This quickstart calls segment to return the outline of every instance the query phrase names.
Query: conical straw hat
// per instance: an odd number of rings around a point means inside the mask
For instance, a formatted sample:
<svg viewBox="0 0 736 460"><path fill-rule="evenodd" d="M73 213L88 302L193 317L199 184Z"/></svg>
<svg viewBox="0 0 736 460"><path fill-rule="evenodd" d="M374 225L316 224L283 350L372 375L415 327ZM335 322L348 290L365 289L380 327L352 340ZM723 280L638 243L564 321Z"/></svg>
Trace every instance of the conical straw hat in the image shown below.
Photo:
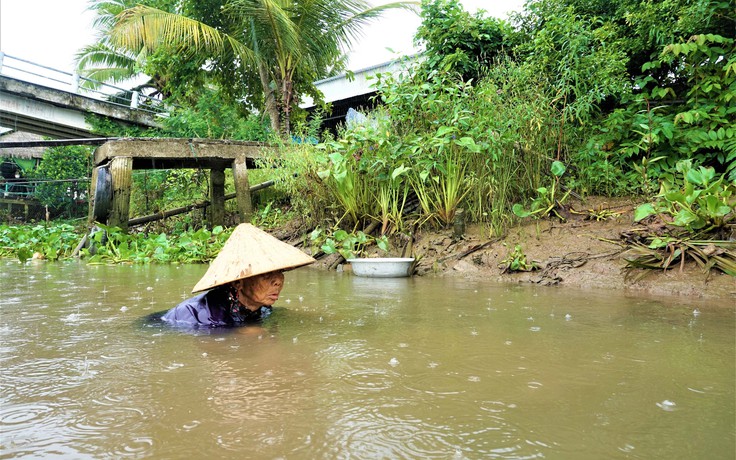
<svg viewBox="0 0 736 460"><path fill-rule="evenodd" d="M315 259L296 248L278 239L250 224L240 224L235 229L217 256L211 263L206 273L193 288L192 293L206 290L238 280L277 270L287 270L314 263Z"/></svg>

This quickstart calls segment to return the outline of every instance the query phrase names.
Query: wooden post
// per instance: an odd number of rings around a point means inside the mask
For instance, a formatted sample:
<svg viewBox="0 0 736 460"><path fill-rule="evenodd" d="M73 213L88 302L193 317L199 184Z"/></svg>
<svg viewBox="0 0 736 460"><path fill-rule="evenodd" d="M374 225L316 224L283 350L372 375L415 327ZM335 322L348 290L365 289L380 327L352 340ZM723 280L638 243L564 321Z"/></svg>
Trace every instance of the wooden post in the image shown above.
<svg viewBox="0 0 736 460"><path fill-rule="evenodd" d="M209 209L209 214L210 228L220 225L224 225L225 207L224 208L225 200L225 174L224 169L210 169L210 199L211 205Z"/></svg>
<svg viewBox="0 0 736 460"><path fill-rule="evenodd" d="M236 193L237 204L241 223L249 222L252 215L253 210L247 170L246 159L244 155L239 155L233 162L232 166Z"/></svg>
<svg viewBox="0 0 736 460"><path fill-rule="evenodd" d="M112 207L108 221L108 225L120 227L123 231L127 231L128 225L130 201L132 181L132 169L133 161L132 157L113 157L110 168L112 188Z"/></svg>

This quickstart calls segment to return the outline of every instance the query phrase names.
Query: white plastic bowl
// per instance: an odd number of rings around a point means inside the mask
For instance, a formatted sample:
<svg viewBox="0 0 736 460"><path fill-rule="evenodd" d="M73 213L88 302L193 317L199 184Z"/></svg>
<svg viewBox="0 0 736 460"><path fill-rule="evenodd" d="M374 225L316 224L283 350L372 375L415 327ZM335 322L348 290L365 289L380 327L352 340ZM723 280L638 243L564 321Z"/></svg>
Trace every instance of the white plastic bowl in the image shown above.
<svg viewBox="0 0 736 460"><path fill-rule="evenodd" d="M410 272L415 258L353 258L347 260L351 265L353 273L358 276L379 278L402 277L411 276Z"/></svg>

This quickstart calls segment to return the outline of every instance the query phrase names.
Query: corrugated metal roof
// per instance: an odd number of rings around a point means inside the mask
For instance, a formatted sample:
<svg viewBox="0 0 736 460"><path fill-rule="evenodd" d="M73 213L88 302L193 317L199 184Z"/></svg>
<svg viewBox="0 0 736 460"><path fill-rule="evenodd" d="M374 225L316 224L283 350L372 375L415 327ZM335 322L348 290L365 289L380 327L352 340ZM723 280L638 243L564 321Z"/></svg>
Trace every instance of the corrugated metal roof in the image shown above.
<svg viewBox="0 0 736 460"><path fill-rule="evenodd" d="M372 87L375 83L374 77L378 73L394 73L399 71L403 68L406 61L410 61L417 62L423 59L422 55L416 54L378 64L358 70L354 71L351 79L347 79L347 74L345 73L314 82L315 86L323 93L324 101L329 103L371 93L375 91ZM314 102L311 97L305 96L299 106L305 108L314 107Z"/></svg>

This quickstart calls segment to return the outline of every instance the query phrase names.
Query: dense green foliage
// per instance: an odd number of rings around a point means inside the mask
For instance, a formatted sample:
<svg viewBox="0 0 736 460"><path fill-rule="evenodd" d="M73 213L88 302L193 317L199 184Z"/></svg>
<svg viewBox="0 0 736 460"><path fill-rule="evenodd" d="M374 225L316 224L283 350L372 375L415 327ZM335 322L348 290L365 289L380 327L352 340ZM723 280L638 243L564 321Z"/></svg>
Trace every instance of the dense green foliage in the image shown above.
<svg viewBox="0 0 736 460"><path fill-rule="evenodd" d="M543 185L544 171L549 169L557 146L558 123L549 96L534 88L541 88L538 78L510 61L506 66L494 67L475 87L452 74L434 72L426 79L414 72L398 78L388 75L381 75L378 83L386 109L374 112L365 122L346 126L335 139L326 141L312 149L304 145L282 154L285 167L299 170L298 178L284 178L291 192L309 189L310 200L293 203L304 206L301 215L314 217L312 223L328 227L338 223L347 228L375 221L380 222L382 233L402 232L416 225L451 225L460 206L472 221L488 223L491 232L498 233L510 223L511 205L525 196L527 190L535 190ZM407 210L407 200L418 203Z"/></svg>
<svg viewBox="0 0 736 460"><path fill-rule="evenodd" d="M486 68L493 66L499 55L512 48L513 30L510 24L506 21L494 18L487 18L481 9L474 16L465 11L457 1L449 0L426 1L422 3L422 23L417 32L415 41L424 46L426 61L422 64L425 68L457 73L464 81L479 80Z"/></svg>
<svg viewBox="0 0 736 460"><path fill-rule="evenodd" d="M83 146L67 146L47 149L39 166L33 173L33 178L40 180L36 188L35 195L42 205L47 206L52 215L70 218L85 216L88 210L87 199L87 193L91 171L91 148Z"/></svg>
<svg viewBox="0 0 736 460"><path fill-rule="evenodd" d="M163 121L168 137L222 139L256 141L264 142L272 140L267 120L253 112L243 113L242 107L224 98L220 92L210 89L198 90L198 97L193 99L193 105L181 107L173 110L170 116Z"/></svg>
<svg viewBox="0 0 736 460"><path fill-rule="evenodd" d="M733 127L736 116L736 68L734 40L736 25L732 3L712 0L651 2L635 0L621 0L614 2L571 0L560 1L537 0L528 3L524 11L515 18L520 25L519 32L525 37L515 49L515 58L545 75L558 97L557 107L566 123L574 123L563 141L568 158L557 158L572 163L580 192L604 194L649 193L664 173L673 170L679 160L693 158L699 163L729 174L730 181L736 179L735 131Z"/></svg>
<svg viewBox="0 0 736 460"><path fill-rule="evenodd" d="M343 229L355 237L355 229L379 222L382 234L401 233L419 225L450 226L461 207L464 218L487 225L490 233L499 234L517 217L553 215L573 189L579 194L651 194L676 173L676 164L689 158L695 168L708 167L727 184L736 180L736 161L734 24L731 5L723 1L639 1L532 0L508 22L465 13L456 0L426 0L422 2L422 25L416 39L426 47L423 61L397 75L379 75L375 84L384 107L368 115L365 122L349 124L313 149L302 145L284 153L281 164L300 175L287 181L284 188L294 195L310 197L293 201L302 216L334 238ZM724 217L725 222L733 219L733 208Z"/></svg>

